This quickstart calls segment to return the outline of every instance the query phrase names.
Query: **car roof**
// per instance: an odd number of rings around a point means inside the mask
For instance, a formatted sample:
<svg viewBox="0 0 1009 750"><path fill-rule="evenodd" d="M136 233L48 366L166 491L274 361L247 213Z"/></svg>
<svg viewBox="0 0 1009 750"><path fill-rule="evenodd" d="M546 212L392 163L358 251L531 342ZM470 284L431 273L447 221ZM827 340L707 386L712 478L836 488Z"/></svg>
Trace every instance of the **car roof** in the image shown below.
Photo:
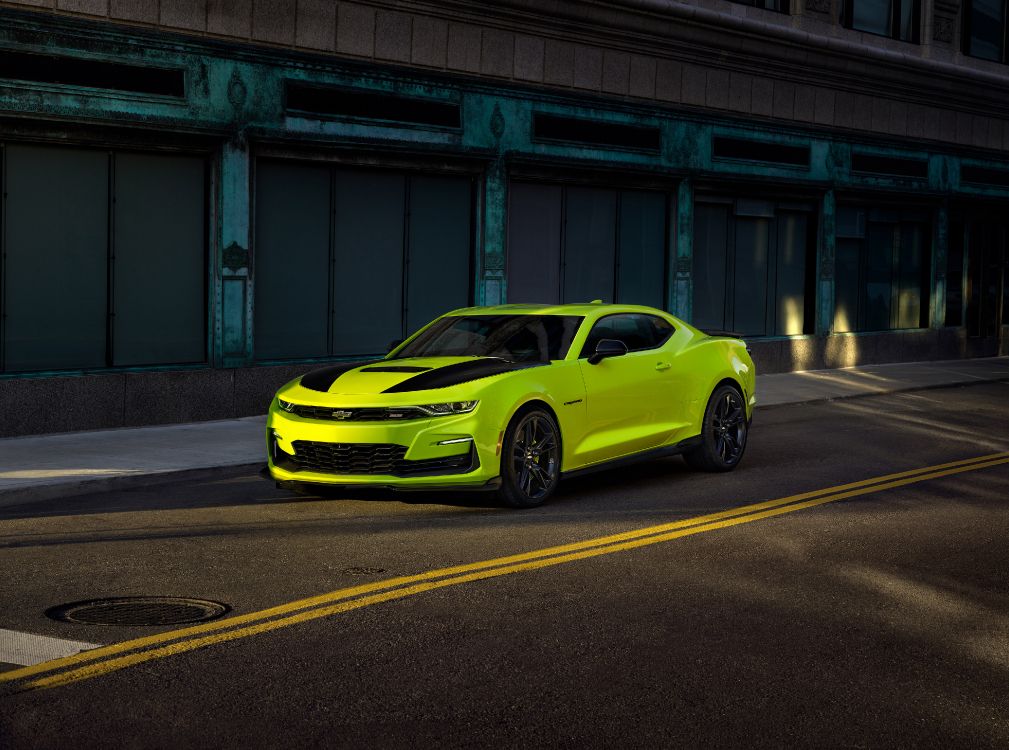
<svg viewBox="0 0 1009 750"><path fill-rule="evenodd" d="M608 304L597 301L587 303L545 304L520 303L481 307L474 307L458 309L446 314L448 316L477 315L567 315L594 318L617 313L642 313L670 317L669 314L655 308L639 305L617 304Z"/></svg>

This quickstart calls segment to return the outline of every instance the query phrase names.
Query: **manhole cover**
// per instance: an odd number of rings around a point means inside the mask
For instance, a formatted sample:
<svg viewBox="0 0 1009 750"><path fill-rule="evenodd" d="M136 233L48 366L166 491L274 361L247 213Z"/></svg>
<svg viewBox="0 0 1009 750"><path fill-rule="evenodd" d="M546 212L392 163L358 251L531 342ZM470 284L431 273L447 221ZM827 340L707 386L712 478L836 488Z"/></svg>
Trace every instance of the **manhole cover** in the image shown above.
<svg viewBox="0 0 1009 750"><path fill-rule="evenodd" d="M229 611L229 606L216 602L198 599L169 597L121 597L84 601L60 605L48 609L45 613L50 618L61 621L84 624L133 625L169 625L199 622L214 619Z"/></svg>

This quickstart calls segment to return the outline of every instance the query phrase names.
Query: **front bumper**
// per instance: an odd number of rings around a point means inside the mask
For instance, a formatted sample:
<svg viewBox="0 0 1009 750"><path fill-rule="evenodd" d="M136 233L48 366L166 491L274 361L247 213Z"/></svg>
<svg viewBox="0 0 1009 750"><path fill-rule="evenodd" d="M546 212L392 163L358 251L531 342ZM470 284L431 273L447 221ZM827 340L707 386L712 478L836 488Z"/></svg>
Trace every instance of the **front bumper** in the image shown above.
<svg viewBox="0 0 1009 750"><path fill-rule="evenodd" d="M478 488L496 484L500 466L499 427L483 425L478 409L468 414L395 422L336 422L303 418L280 410L275 401L267 420L267 449L269 474L275 481L326 485L384 487L397 489Z"/></svg>

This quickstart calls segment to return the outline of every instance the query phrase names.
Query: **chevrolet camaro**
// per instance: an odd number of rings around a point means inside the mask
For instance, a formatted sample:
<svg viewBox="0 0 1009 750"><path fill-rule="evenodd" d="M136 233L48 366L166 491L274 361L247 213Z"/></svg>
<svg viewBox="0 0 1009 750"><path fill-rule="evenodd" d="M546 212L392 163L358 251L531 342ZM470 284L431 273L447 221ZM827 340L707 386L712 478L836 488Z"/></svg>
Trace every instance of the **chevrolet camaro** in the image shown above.
<svg viewBox="0 0 1009 750"><path fill-rule="evenodd" d="M380 359L340 363L319 368L282 386L271 403L267 421L268 473L280 485L304 490L314 485L370 486L403 489L494 489L507 506L534 507L552 495L561 478L663 455L682 454L691 467L708 471L731 471L743 457L755 399L755 369L744 342L729 335L710 335L665 312L644 306L596 304L542 305L516 304L455 310L433 321Z"/></svg>

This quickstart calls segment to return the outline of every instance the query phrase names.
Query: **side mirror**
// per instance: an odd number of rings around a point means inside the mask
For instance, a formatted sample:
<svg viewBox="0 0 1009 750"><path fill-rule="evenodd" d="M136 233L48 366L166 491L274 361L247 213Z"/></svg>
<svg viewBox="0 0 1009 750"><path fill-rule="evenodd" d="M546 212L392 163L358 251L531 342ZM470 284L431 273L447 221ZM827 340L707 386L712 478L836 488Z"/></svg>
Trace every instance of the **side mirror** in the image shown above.
<svg viewBox="0 0 1009 750"><path fill-rule="evenodd" d="M391 353L395 349L401 344L403 343L404 339L396 339L389 342L387 349L387 353Z"/></svg>
<svg viewBox="0 0 1009 750"><path fill-rule="evenodd" d="M595 352L588 359L589 365L595 365L606 358L625 355L628 351L626 344L620 340L612 339L601 339L597 344Z"/></svg>

